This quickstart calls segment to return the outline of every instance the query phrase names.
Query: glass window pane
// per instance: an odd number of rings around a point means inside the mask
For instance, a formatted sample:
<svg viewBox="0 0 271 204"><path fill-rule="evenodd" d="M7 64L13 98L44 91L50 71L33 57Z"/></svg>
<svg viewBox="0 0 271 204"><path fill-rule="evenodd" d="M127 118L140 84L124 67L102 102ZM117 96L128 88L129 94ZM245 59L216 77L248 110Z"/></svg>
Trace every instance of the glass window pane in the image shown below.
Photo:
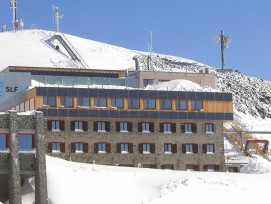
<svg viewBox="0 0 271 204"><path fill-rule="evenodd" d="M32 135L18 135L19 151L27 151L32 150Z"/></svg>
<svg viewBox="0 0 271 204"><path fill-rule="evenodd" d="M139 99L128 99L128 108L132 109L136 109L139 108Z"/></svg>
<svg viewBox="0 0 271 204"><path fill-rule="evenodd" d="M183 110L187 110L187 101L185 100L176 100L176 109Z"/></svg>
<svg viewBox="0 0 271 204"><path fill-rule="evenodd" d="M89 107L90 103L89 102L89 98L87 97L79 97L78 100L78 106L80 106Z"/></svg>
<svg viewBox="0 0 271 204"><path fill-rule="evenodd" d="M7 148L6 145L7 145L6 142L6 136L7 138L6 134L0 134L0 150L3 150Z"/></svg>

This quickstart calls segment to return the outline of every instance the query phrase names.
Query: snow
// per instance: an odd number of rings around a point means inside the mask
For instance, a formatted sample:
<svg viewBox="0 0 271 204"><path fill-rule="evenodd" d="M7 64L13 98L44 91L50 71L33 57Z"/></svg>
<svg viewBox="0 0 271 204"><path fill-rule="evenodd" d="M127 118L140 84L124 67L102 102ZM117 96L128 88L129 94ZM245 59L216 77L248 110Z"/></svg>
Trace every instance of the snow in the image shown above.
<svg viewBox="0 0 271 204"><path fill-rule="evenodd" d="M78 203L82 204L95 203L116 203L120 204L125 203L133 204L142 203L156 204L173 203L189 203L194 203L199 202L205 204L212 202L227 203L243 203L252 204L260 202L263 203L270 203L269 190L271 174L271 163L258 158L256 164L252 158L248 165L241 170L245 173L237 174L233 173L177 171L123 167L105 166L101 165L77 163L46 156L47 166L48 192L50 203L59 204L71 204ZM24 204L34 203L34 179L30 178L24 185L22 189L23 199Z"/></svg>
<svg viewBox="0 0 271 204"><path fill-rule="evenodd" d="M60 45L60 51L58 51L53 47L60 44L56 42L48 43L50 38L55 34L55 32L42 30L22 30L24 31L10 32L4 32L0 33L0 57L0 70L2 70L9 66L43 67L62 68L83 68L80 64L72 60L65 50ZM111 45L70 35L64 33L64 36L75 49L87 64L89 69L121 70L130 68L134 69L135 63L133 59L134 56L144 56L148 53L140 51L132 50ZM185 64L187 66L195 66L193 65L201 66L201 64L192 60L176 57L169 56L172 64L181 63ZM167 55L161 55L163 60ZM63 34L57 33L58 34L63 35Z"/></svg>
<svg viewBox="0 0 271 204"><path fill-rule="evenodd" d="M270 203L269 191L271 171L271 163L259 156L245 157L234 143L225 138L225 158L226 162L247 164L241 170L240 174L209 172L193 172L171 171L136 168L102 166L100 165L74 163L51 157L47 157L47 170L49 198L53 204L86 203L149 203L153 204L164 203L196 202L207 203L217 202L222 203L256 203L261 202ZM215 69L189 59L152 53L152 65L148 68L148 53L139 51L131 50L65 34L68 40L84 60L90 69L101 69L114 70L135 69L135 62L133 58L137 59L142 70L152 69L158 71L187 72L198 73L208 67L209 72L218 76L217 90L202 86L186 80L176 80L147 86L146 90L202 91L219 92L229 92L233 94L234 114L234 123L239 125L243 130L258 131L271 131L271 83L260 79L242 74L237 71L225 73L218 73ZM53 36L54 32L39 30L27 30L23 31L0 33L0 71L9 66L44 67L61 68L81 68L80 64L72 60L62 46L55 41L50 45L47 40ZM30 178L23 186L23 203L34 203L34 179ZM107 86L95 85L90 87L79 85L75 87L94 88L124 88L120 86ZM253 135L254 138L271 140L271 135L262 134ZM231 123L226 123L225 127L231 131ZM61 46L59 51L53 48L57 44ZM42 86L40 82L36 82L35 86ZM22 113L30 116L34 112ZM271 141L269 148L271 150Z"/></svg>
<svg viewBox="0 0 271 204"><path fill-rule="evenodd" d="M182 79L176 79L178 80L174 80L158 83L160 84L149 85L144 89L149 90L160 90L177 91L193 91L212 92L219 92L218 90L210 88L211 87L204 87L191 81Z"/></svg>

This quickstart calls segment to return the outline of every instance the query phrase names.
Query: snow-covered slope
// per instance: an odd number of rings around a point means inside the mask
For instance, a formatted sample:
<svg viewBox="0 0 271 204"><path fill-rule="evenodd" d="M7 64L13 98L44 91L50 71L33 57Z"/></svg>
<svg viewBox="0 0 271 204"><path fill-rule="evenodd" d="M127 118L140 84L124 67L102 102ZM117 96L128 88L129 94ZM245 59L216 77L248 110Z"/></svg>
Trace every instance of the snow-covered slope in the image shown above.
<svg viewBox="0 0 271 204"><path fill-rule="evenodd" d="M43 30L24 30L24 31L0 33L0 71L9 66L21 66L44 67L78 68L81 66L81 65L72 60L63 47L60 46L60 51L56 50L54 47L60 43L48 41L56 32L52 32ZM123 48L78 37L66 34L65 36L71 44L84 60L90 69L102 69L119 70L131 68L134 69L135 65L133 58L134 56L138 56L140 63L144 63L145 56L145 52L136 51ZM171 65L176 64L190 66L201 66L201 64L191 60L169 56ZM165 56L161 54L161 59L166 60ZM153 57L157 59L157 56Z"/></svg>
<svg viewBox="0 0 271 204"><path fill-rule="evenodd" d="M250 162L247 167L242 168L244 173L255 173L258 175L252 174L218 173L214 172L188 172L147 169L123 167L117 167L88 164L75 163L51 157L47 157L47 171L49 203L60 204L73 204L78 203L82 204L97 203L103 204L108 203L124 204L128 203L131 204L148 203L152 204L179 203L200 203L204 204L215 203L243 203L252 204L260 202L263 203L270 203L269 190L271 174L271 164L264 160L258 157L257 162ZM34 180L32 177L23 187L23 204L29 204L34 202Z"/></svg>

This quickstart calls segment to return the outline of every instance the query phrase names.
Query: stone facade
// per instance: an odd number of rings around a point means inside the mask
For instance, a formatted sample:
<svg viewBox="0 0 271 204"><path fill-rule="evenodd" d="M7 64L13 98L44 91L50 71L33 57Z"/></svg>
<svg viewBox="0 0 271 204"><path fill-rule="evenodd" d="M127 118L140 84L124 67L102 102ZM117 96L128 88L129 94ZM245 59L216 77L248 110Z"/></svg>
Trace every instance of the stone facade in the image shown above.
<svg viewBox="0 0 271 204"><path fill-rule="evenodd" d="M35 187L36 191L35 195L36 199L36 203L47 204L47 191L46 170L44 146L44 138L42 137L44 133L44 129L43 112L34 112L34 114L29 115L21 113L19 114L15 111L10 111L7 113L0 113L0 133L6 137L6 144L7 150L0 150L0 187L1 185L0 194L0 200L3 202L8 199L10 204L18 204L22 203L21 196L21 180L27 176L31 177L35 175L36 185ZM33 151L28 152L22 152L19 148L18 134L32 134Z"/></svg>
<svg viewBox="0 0 271 204"><path fill-rule="evenodd" d="M65 143L65 152L55 152L49 153L50 155L63 158L69 160L80 162L93 163L109 165L121 165L138 167L136 166L152 165L156 168L162 168L163 166L168 164L173 165L175 170L186 170L188 164L199 165L199 170L203 170L203 166L209 164L219 165L219 171L225 171L225 166L223 148L224 150L223 131L223 121L210 121L208 120L196 121L197 125L197 133L181 133L181 123L196 122L193 120L187 120L183 121L179 120L147 120L154 123L154 132L146 133L138 132L138 124L143 121L137 120L130 121L125 119L121 120L121 121L132 122L133 128L133 132L121 133L116 131L116 123L120 121L116 119L110 119L110 132L98 132L93 130L93 126L94 122L100 119L72 118L65 118L65 131L45 131L46 143ZM71 121L79 121L87 121L88 126L88 130L84 132L79 132L71 131ZM102 142L111 144L111 152L104 154L94 153L94 144ZM139 143L151 143L155 144L155 153L145 154L139 153ZM160 123L176 123L176 133L164 133L160 132L159 128ZM126 154L117 153L117 143L129 143L133 145L133 152ZM88 152L72 153L71 146L72 143L87 143ZM183 153L182 145L188 143L198 144L198 153L192 154ZM164 144L166 143L177 144L177 153L167 154L164 151ZM203 153L203 144L213 143L215 147L215 152L210 154L206 153ZM205 123L210 123L214 124L214 132L210 134L205 133ZM52 120L58 118L47 118L47 120ZM107 121L102 119L100 121Z"/></svg>

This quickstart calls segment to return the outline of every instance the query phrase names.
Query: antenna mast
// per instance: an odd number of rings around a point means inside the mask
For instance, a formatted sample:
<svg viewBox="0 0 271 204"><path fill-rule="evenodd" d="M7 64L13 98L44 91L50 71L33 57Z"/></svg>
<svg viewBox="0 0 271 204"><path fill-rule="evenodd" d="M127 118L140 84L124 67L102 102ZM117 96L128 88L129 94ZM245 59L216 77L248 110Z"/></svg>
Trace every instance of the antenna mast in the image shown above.
<svg viewBox="0 0 271 204"><path fill-rule="evenodd" d="M152 69L152 31L150 31L150 43L148 43L148 50L149 48L148 52L149 50L148 63L148 70Z"/></svg>
<svg viewBox="0 0 271 204"><path fill-rule="evenodd" d="M59 7L55 7L53 4L53 11L55 12L55 16L53 17L54 21L55 23L56 21L56 32L60 32L60 19L62 19L64 15L65 14L61 14Z"/></svg>
<svg viewBox="0 0 271 204"><path fill-rule="evenodd" d="M221 67L223 70L225 66L224 57L224 52L226 48L227 50L229 43L230 43L232 38L229 36L225 36L223 31L221 31L220 35L218 35L214 36L214 40L218 43L220 43L221 47Z"/></svg>
<svg viewBox="0 0 271 204"><path fill-rule="evenodd" d="M18 29L18 25L17 14L17 0L10 0L10 8L12 9L13 13L13 21L12 19L13 29L15 33Z"/></svg>

